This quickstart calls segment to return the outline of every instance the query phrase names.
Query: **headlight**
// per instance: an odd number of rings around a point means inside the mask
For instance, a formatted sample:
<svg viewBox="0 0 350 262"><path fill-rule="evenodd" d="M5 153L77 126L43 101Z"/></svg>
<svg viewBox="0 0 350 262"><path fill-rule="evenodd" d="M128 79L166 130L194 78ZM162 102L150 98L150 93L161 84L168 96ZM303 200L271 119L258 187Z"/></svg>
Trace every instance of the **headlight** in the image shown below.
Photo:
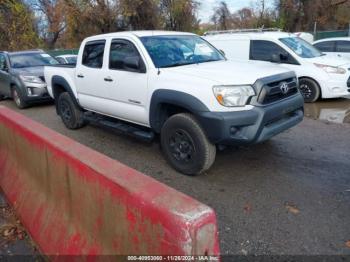
<svg viewBox="0 0 350 262"><path fill-rule="evenodd" d="M338 67L331 66L322 64L319 64L315 63L314 65L319 68L323 69L324 71L328 73L339 74L345 74L346 72L346 70L342 68Z"/></svg>
<svg viewBox="0 0 350 262"><path fill-rule="evenodd" d="M222 105L227 107L242 106L246 105L247 102L250 97L255 95L255 92L252 86L248 85L244 86L214 86L213 89L214 94L218 102Z"/></svg>
<svg viewBox="0 0 350 262"><path fill-rule="evenodd" d="M20 77L23 82L28 83L40 84L44 83L39 77L35 76L25 76L21 75Z"/></svg>

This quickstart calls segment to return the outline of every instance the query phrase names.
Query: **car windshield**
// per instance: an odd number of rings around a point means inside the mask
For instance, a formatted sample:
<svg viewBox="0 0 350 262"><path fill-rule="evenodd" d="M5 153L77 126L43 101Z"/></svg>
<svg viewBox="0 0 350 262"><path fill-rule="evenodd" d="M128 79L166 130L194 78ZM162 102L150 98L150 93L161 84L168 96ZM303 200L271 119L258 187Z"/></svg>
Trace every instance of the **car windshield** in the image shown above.
<svg viewBox="0 0 350 262"><path fill-rule="evenodd" d="M193 64L209 62L214 61L225 60L224 56L216 49L200 37L193 35L168 35L164 36L153 36L141 37L141 40L153 61L154 65L158 68L172 67Z"/></svg>
<svg viewBox="0 0 350 262"><path fill-rule="evenodd" d="M288 37L286 38L280 38L279 40L291 49L292 49L294 53L303 58L311 58L318 57L323 55L323 53L318 50L313 46L304 40L298 37Z"/></svg>
<svg viewBox="0 0 350 262"><path fill-rule="evenodd" d="M32 67L50 65L58 64L58 61L49 55L45 53L27 53L23 54L10 54L9 57L11 65L14 68L19 68Z"/></svg>

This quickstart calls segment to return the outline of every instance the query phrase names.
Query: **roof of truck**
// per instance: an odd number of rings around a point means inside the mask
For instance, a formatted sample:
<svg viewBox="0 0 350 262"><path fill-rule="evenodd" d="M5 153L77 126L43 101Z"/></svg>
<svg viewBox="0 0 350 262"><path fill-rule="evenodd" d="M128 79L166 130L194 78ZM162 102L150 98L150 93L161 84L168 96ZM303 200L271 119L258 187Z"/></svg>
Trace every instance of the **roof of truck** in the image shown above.
<svg viewBox="0 0 350 262"><path fill-rule="evenodd" d="M112 37L129 36L131 35L139 37L149 36L153 36L160 35L158 36L165 35L194 35L194 34L186 32L168 31L149 30L146 30L142 31L127 31L117 32L105 34L96 35L86 38L88 40L96 40L100 39L104 37Z"/></svg>

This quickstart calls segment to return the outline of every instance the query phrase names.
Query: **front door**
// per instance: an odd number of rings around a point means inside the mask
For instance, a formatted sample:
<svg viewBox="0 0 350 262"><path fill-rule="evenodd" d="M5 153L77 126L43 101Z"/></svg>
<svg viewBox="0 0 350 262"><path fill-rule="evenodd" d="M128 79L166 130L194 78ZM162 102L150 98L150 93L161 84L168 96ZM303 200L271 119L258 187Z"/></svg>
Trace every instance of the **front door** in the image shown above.
<svg viewBox="0 0 350 262"><path fill-rule="evenodd" d="M124 39L113 39L110 44L109 53L109 63L104 72L104 86L109 92L109 99L112 106L109 110L111 110L110 115L139 124L144 125L148 125L148 114L146 109L147 97L148 96L147 91L148 80L144 61L137 48L131 41ZM127 62L131 60L135 62L133 67Z"/></svg>

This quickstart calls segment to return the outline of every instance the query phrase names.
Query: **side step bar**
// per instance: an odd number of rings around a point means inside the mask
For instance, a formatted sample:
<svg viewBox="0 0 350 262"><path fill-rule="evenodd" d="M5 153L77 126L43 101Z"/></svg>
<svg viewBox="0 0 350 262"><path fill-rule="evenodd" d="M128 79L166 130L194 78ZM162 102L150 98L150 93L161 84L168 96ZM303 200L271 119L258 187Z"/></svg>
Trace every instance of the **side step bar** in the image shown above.
<svg viewBox="0 0 350 262"><path fill-rule="evenodd" d="M126 134L141 140L144 141L149 142L153 141L153 140L155 136L154 132L144 127L140 127L135 124L128 123L121 120L116 119L109 117L103 116L96 113L90 112L85 112L84 115L84 119L91 123L106 129L113 131L117 131L123 134Z"/></svg>

